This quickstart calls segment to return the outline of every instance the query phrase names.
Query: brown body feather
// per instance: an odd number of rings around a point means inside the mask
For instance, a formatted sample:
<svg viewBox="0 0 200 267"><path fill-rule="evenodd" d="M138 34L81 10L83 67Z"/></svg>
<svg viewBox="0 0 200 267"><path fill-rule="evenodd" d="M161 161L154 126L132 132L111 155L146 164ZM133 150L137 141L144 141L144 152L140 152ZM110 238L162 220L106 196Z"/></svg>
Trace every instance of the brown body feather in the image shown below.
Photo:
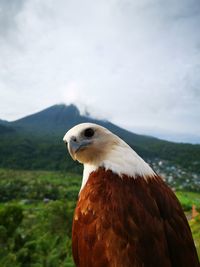
<svg viewBox="0 0 200 267"><path fill-rule="evenodd" d="M73 254L75 263L77 267L196 267L200 266L189 226L183 211L175 195L159 176L142 178L144 177L131 178L127 176L120 177L112 172L99 167L98 170L90 174L88 181L80 194L74 216L72 236L73 244Z"/></svg>

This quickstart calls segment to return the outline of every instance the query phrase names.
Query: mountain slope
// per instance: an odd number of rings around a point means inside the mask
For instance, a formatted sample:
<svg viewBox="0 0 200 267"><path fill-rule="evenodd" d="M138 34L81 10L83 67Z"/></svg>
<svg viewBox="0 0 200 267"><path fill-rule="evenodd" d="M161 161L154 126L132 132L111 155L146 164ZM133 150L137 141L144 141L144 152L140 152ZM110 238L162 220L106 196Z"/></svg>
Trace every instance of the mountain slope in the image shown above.
<svg viewBox="0 0 200 267"><path fill-rule="evenodd" d="M62 142L62 139L67 130L78 123L87 122L91 122L99 124L109 129L118 135L128 143L141 156L148 160L154 161L160 159L169 161L173 164L179 164L182 168L200 173L200 145L181 144L169 142L152 137L140 135L130 132L115 125L108 121L100 120L95 119L87 115L81 115L79 109L74 105L55 105L39 112L12 122L0 123L0 132L1 136L0 151L0 167L13 168L38 169L56 169L73 168L78 167L70 160L66 163L66 153L65 148Z"/></svg>
<svg viewBox="0 0 200 267"><path fill-rule="evenodd" d="M8 134L13 133L17 132L16 131L14 127L7 126L6 124L1 124L1 121L0 124L0 135Z"/></svg>
<svg viewBox="0 0 200 267"><path fill-rule="evenodd" d="M137 142L142 142L147 141L158 140L158 139L151 137L140 135L135 134L130 132L115 125L108 121L103 120L99 120L85 115L81 115L79 110L76 106L71 104L67 106L65 105L55 105L48 108L37 113L27 116L23 118L10 123L13 126L23 130L23 132L31 132L35 134L42 135L64 135L65 132L77 124L85 122L90 122L99 124L109 129L129 141L134 140Z"/></svg>
<svg viewBox="0 0 200 267"><path fill-rule="evenodd" d="M23 131L33 131L35 135L36 133L41 135L44 134L57 134L57 135L65 131L66 127L65 124L69 127L71 126L78 121L78 123L81 119L80 113L76 106L72 105L67 106L63 105L55 105L46 109L34 114L25 117L21 119L15 121L11 123L13 125L19 128L23 129Z"/></svg>

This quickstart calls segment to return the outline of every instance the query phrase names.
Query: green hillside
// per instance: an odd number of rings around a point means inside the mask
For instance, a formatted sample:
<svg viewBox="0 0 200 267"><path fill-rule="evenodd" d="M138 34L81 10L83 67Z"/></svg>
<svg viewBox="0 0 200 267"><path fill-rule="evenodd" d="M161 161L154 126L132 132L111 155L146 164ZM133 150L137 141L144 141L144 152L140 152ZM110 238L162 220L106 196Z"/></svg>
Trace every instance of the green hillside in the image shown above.
<svg viewBox="0 0 200 267"><path fill-rule="evenodd" d="M71 247L71 228L74 209L81 183L81 176L65 172L33 171L7 170L0 168L0 244L1 248L0 253L0 266L5 267L42 267L46 266L51 267L70 267L74 266L72 258ZM188 215L191 211L192 204L195 203L198 210L200 210L200 194L187 192L178 192L177 195L181 202L187 200L187 205L186 209ZM191 227L198 251L200 253L199 247L200 241L199 229L200 223L198 216L196 219L190 222ZM185 207L185 201L182 206Z"/></svg>
<svg viewBox="0 0 200 267"><path fill-rule="evenodd" d="M42 267L44 266L55 267L59 266L68 267L74 266L72 259L71 248L71 228L74 208L81 180L79 176L55 172L22 171L2 170L1 168L0 173L0 266L5 267Z"/></svg>

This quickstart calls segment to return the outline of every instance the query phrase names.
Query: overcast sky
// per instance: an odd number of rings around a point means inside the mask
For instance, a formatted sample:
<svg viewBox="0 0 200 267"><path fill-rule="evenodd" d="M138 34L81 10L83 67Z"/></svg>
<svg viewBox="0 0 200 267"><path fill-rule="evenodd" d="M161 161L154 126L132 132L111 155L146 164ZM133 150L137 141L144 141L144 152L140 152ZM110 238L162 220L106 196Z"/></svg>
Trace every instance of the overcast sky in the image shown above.
<svg viewBox="0 0 200 267"><path fill-rule="evenodd" d="M102 0L96 1L90 0L42 0L16 0L12 1L0 0L0 119L13 120L40 110L56 103L76 103L83 111L85 107L95 116L108 119L115 123L132 131L147 134L178 141L200 142L200 0Z"/></svg>

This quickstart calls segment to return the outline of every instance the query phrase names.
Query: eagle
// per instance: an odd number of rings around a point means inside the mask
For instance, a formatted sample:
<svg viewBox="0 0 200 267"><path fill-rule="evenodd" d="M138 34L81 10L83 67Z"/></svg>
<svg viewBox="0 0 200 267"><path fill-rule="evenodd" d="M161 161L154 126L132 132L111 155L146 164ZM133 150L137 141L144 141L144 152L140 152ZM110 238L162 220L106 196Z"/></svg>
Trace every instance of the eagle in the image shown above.
<svg viewBox="0 0 200 267"><path fill-rule="evenodd" d="M189 225L179 202L172 190L166 184L163 180L130 146L116 135L107 129L99 125L91 123L81 123L70 129L65 135L63 139L66 144L71 157L84 165L82 184L79 194L74 214L72 230L72 250L74 261L77 267L199 267L200 265Z"/></svg>

